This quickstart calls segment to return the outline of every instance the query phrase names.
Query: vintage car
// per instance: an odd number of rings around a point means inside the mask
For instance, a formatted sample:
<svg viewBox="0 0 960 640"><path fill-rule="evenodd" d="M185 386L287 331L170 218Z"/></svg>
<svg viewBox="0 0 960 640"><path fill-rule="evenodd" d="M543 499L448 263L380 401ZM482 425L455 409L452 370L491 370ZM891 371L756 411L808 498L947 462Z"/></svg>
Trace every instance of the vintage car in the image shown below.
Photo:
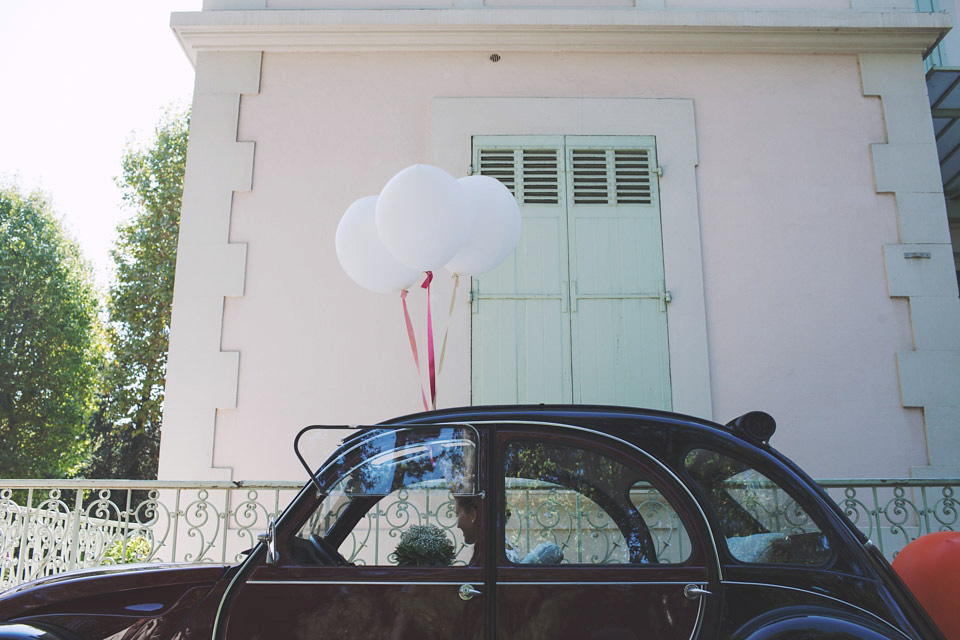
<svg viewBox="0 0 960 640"><path fill-rule="evenodd" d="M675 414L626 408L582 406L463 407L417 414L354 430L321 465L311 460L334 435L330 427L308 427L297 436L296 450L311 479L242 561L234 565L145 565L64 574L13 588L0 596L0 639L31 638L71 640L220 639L498 639L603 640L944 639L884 559L815 482L768 444L776 425L768 414L753 411L725 426Z"/></svg>

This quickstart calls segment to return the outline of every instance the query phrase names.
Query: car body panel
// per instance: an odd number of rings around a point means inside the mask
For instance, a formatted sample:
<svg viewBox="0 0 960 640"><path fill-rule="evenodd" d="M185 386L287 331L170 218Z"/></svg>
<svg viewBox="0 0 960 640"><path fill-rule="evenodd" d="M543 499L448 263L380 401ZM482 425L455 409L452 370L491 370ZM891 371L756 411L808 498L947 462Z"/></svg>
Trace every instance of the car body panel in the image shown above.
<svg viewBox="0 0 960 640"><path fill-rule="evenodd" d="M86 570L67 573L11 589L0 597L0 620L38 625L42 628L66 629L82 638L103 638L126 632L128 640L138 637L169 637L176 632L182 622L197 610L215 590L228 570L227 565L140 565L127 572L116 570Z"/></svg>
<svg viewBox="0 0 960 640"><path fill-rule="evenodd" d="M461 408L410 415L354 433L319 469L314 478L321 491L308 485L275 521L276 562L268 562L267 545L261 542L239 565L138 569L130 572L77 574L14 589L0 598L0 620L60 627L81 638L115 640L305 638L465 638L469 640L571 638L686 640L774 640L785 637L944 640L886 563L815 482L763 440L706 421L670 413L615 407L565 406ZM383 431L447 424L472 424L477 438L476 492L482 492L483 535L455 566L405 567L386 564L354 565L334 555L359 522L375 521L382 497L346 494L346 506L312 541L303 535L336 482L347 482L364 455L363 446ZM553 488L598 500L627 545L620 560L584 560L570 548L563 549L566 565L527 565L508 555L511 513L505 504L512 487L528 483L546 496ZM702 469L690 467L699 451L714 452L761 474L797 504L816 527L784 542L794 555L744 560L733 539L767 535L749 531L731 534L731 513L721 513ZM624 493L636 478L660 496L684 530L684 553L650 558L650 534ZM543 475L532 478L529 464L510 462L518 444L546 453ZM568 449L602 457L621 471L597 472L564 458ZM805 549L809 542L818 545L816 555Z"/></svg>
<svg viewBox="0 0 960 640"><path fill-rule="evenodd" d="M246 638L250 640L268 640L279 637L290 638L419 638L425 640L447 640L451 638L482 640L485 636L483 599L466 602L457 595L461 584L477 584L482 590L482 583L462 575L460 581L446 575L444 581L432 581L426 576L410 575L406 581L393 576L387 580L365 580L357 574L349 580L295 580L275 582L251 578L242 588L234 600L225 630L226 637ZM261 615L264 607L270 610L271 616Z"/></svg>

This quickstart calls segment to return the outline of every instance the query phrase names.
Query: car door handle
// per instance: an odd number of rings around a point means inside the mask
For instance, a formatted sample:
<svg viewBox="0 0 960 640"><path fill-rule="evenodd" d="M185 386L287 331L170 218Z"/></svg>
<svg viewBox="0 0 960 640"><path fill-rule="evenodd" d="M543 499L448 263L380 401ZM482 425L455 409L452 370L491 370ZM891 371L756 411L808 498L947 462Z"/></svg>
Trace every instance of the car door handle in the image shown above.
<svg viewBox="0 0 960 640"><path fill-rule="evenodd" d="M684 587L683 592L686 598L691 600L695 600L702 596L708 596L713 594L711 592L695 584L689 584Z"/></svg>
<svg viewBox="0 0 960 640"><path fill-rule="evenodd" d="M459 587L458 592L461 599L466 601L472 599L474 596L481 595L483 593L476 589L470 584L464 584Z"/></svg>

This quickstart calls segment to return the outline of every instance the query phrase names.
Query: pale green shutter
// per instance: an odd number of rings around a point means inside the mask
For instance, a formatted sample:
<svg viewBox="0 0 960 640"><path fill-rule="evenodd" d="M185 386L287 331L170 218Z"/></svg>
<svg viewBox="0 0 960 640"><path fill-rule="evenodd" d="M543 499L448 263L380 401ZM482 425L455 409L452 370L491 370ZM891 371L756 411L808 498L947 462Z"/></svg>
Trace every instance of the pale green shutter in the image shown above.
<svg viewBox="0 0 960 640"><path fill-rule="evenodd" d="M666 409L671 407L662 248L654 139L648 138L568 137L566 141L568 168L568 203L572 341L573 402L642 406Z"/></svg>
<svg viewBox="0 0 960 640"><path fill-rule="evenodd" d="M655 142L651 137L475 137L474 142L474 172L499 178L518 198L524 225L518 249L503 265L473 281L472 366L474 404L555 402L610 403L670 409L671 403Z"/></svg>
<svg viewBox="0 0 960 640"><path fill-rule="evenodd" d="M513 140L508 144L476 145L475 172L498 178L512 190L522 207L522 232L517 250L497 269L473 280L472 364L472 396L474 404L544 402L572 402L570 363L570 330L567 294L567 226L565 217L562 138Z"/></svg>

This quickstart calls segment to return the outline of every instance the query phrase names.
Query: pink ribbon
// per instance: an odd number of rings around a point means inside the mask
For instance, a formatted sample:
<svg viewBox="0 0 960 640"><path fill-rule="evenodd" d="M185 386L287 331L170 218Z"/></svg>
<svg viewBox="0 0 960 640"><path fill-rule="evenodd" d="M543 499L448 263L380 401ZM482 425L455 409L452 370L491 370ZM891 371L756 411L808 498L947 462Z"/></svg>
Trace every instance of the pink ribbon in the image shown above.
<svg viewBox="0 0 960 640"><path fill-rule="evenodd" d="M432 322L431 303L431 290L430 286L433 279L433 275L432 271L427 271L425 280L420 287L427 290L427 334L428 356L430 395L432 409L436 409L436 369L434 339Z"/></svg>
<svg viewBox="0 0 960 640"><path fill-rule="evenodd" d="M425 410L429 410L429 407L422 381L422 377L415 334L413 326L408 309L406 298L409 291L405 289L401 291L401 298L409 341L417 371L418 381L420 385L423 405Z"/></svg>

